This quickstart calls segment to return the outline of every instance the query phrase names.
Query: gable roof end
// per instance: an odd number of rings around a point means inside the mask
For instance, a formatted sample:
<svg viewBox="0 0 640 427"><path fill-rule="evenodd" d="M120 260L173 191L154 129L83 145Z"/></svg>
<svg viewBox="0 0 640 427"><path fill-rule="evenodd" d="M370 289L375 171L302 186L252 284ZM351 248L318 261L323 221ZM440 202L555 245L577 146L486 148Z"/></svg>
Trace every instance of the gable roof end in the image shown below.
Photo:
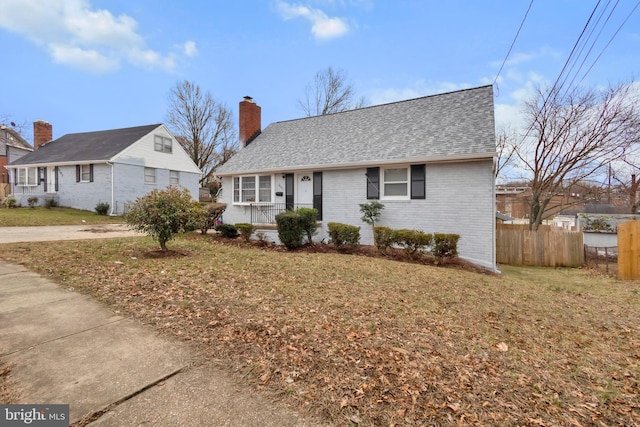
<svg viewBox="0 0 640 427"><path fill-rule="evenodd" d="M157 124L143 126L82 133L68 134L41 146L36 150L11 163L11 166L59 163L68 162L107 161L146 135L162 125Z"/></svg>

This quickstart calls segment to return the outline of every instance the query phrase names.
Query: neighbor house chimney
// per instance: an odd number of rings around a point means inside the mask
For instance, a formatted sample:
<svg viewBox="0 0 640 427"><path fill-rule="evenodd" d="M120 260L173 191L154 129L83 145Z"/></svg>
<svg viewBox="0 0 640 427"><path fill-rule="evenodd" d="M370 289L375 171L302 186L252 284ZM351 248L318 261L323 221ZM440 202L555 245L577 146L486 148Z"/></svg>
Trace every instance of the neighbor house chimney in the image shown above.
<svg viewBox="0 0 640 427"><path fill-rule="evenodd" d="M251 143L253 139L259 135L261 131L261 107L254 103L250 96L245 96L243 101L239 102L239 139L241 148L246 146Z"/></svg>
<svg viewBox="0 0 640 427"><path fill-rule="evenodd" d="M43 145L52 140L52 125L49 123L42 120L39 120L33 123L34 129L34 149L36 149Z"/></svg>

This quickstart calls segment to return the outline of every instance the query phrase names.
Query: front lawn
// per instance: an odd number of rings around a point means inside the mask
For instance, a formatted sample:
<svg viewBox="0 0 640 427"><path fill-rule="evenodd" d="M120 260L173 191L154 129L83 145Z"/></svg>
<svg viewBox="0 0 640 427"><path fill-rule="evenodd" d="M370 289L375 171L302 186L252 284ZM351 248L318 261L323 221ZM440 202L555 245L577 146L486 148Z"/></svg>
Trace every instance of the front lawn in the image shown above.
<svg viewBox="0 0 640 427"><path fill-rule="evenodd" d="M337 425L383 426L396 425L640 425L640 281L622 282L588 270L504 267L502 276L353 255L278 251L220 243L214 236L193 234L169 242L170 256L157 251L157 242L144 238L58 243L54 245L15 244L1 245L1 258L22 264L66 286L71 286L155 327L192 343L210 357L219 360L257 388L283 399L296 408L316 414Z"/></svg>
<svg viewBox="0 0 640 427"><path fill-rule="evenodd" d="M94 212L62 207L55 207L51 208L37 207L32 208L26 207L18 208L0 208L0 227L17 226L30 226L63 225L99 224L110 223L120 223L124 222L122 217L115 217L100 215Z"/></svg>

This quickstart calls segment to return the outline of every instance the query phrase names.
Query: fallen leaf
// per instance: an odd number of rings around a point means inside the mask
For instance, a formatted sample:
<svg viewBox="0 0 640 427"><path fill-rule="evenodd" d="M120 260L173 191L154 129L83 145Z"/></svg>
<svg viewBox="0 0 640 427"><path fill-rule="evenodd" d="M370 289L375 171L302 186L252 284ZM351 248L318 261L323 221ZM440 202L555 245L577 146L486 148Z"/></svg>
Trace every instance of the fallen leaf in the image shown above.
<svg viewBox="0 0 640 427"><path fill-rule="evenodd" d="M506 343L502 342L501 342L497 344L496 343L496 347L499 351L504 352L508 351L508 347Z"/></svg>

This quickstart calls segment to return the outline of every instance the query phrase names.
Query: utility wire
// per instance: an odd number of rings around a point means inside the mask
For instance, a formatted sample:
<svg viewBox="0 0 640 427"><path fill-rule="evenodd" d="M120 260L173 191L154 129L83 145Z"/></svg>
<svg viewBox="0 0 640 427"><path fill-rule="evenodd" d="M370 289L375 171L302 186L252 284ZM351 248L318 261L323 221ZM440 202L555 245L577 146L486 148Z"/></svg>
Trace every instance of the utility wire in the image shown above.
<svg viewBox="0 0 640 427"><path fill-rule="evenodd" d="M640 5L640 1L638 1L634 7L629 13L611 37L604 47L600 52L596 58L584 74L578 84L582 83L588 74L595 65L599 60L604 52L609 46L613 40L617 35L632 15Z"/></svg>
<svg viewBox="0 0 640 427"><path fill-rule="evenodd" d="M533 0L531 0L527 10L521 22L516 34L506 55L499 69L493 82L493 85L495 85L498 78L505 65L508 58L512 50L521 31L533 4Z"/></svg>

